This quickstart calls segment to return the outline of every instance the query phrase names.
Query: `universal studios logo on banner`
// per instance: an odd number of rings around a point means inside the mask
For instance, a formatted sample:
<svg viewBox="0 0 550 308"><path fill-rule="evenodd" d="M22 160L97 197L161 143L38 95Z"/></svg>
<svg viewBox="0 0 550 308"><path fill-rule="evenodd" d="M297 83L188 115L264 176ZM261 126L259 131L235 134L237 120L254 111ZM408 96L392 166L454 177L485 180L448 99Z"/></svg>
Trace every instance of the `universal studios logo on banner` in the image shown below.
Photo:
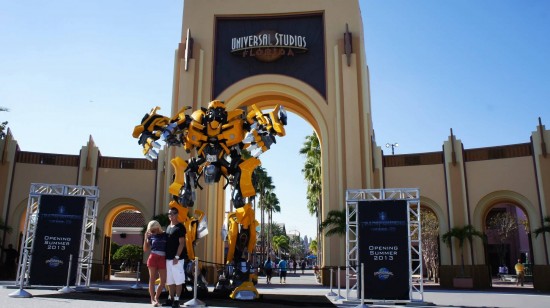
<svg viewBox="0 0 550 308"><path fill-rule="evenodd" d="M365 201L359 202L358 210L359 228L359 261L365 265L364 276L365 289L365 298L393 300L410 300L409 269L409 246L408 237L409 233L408 218L408 204L406 200L380 200L378 201Z"/></svg>
<svg viewBox="0 0 550 308"><path fill-rule="evenodd" d="M231 53L237 55L244 57L253 57L263 62L273 62L285 56L288 57L293 57L297 54L308 52L307 45L307 40L305 36L275 32L270 30L264 30L257 34L239 37L235 37L231 39Z"/></svg>

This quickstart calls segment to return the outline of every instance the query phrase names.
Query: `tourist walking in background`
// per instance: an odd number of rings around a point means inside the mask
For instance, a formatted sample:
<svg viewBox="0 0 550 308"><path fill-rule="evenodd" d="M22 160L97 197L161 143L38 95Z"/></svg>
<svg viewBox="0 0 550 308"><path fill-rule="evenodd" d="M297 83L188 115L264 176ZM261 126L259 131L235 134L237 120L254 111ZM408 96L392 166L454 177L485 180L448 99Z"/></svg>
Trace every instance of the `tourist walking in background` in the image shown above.
<svg viewBox="0 0 550 308"><path fill-rule="evenodd" d="M286 283L286 279L287 273L288 264L285 258L286 257L283 257L278 264L279 271L280 283Z"/></svg>
<svg viewBox="0 0 550 308"><path fill-rule="evenodd" d="M273 272L273 265L271 260L270 257L268 257L264 264L264 268L266 275L266 283L269 284L271 283L271 280Z"/></svg>
<svg viewBox="0 0 550 308"><path fill-rule="evenodd" d="M523 264L521 263L521 259L518 259L518 263L515 265L516 277L517 275L516 285L517 287L520 283L522 287L523 285L524 287L525 272L525 268Z"/></svg>

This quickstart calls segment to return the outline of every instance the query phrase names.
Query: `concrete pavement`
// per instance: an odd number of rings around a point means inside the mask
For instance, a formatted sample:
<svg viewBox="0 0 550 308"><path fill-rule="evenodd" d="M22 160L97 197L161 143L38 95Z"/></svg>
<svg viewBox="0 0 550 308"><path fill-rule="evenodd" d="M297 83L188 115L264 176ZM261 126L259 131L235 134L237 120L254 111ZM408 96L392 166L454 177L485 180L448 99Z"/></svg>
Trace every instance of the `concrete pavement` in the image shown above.
<svg viewBox="0 0 550 308"><path fill-rule="evenodd" d="M428 306L435 307L536 307L550 307L550 293L539 293L528 287L518 288L514 286L502 287L482 291L446 290L427 284L424 289L424 303L413 303L405 305L419 307ZM8 295L16 290L13 281L0 282L0 307L45 308L59 308L68 307L97 308L104 305L108 302L99 298L95 300L84 300L47 297L49 295L58 293L56 289L30 288L24 290L32 294L33 298L13 298ZM273 277L272 284L265 284L265 277L260 277L257 287L260 294L316 295L325 296L330 292L330 288L318 284L311 270L306 270L304 275L299 269L297 274L289 273L285 284L279 284L279 277ZM131 287L137 285L135 280L114 279L108 282L92 283L90 287L102 290L131 290ZM328 297L336 307L357 307L361 302L354 298L352 293L350 298L336 301L332 296ZM134 302L109 301L108 306L113 308L134 307L140 306L151 307L145 298L143 304ZM366 303L370 307L403 307L403 304L397 305L388 302L372 303ZM344 282L342 282L343 289L339 292L342 296L346 296ZM227 306L238 306L238 302L232 301ZM338 293L337 286L333 286L333 292ZM141 287L146 288L146 284L140 284Z"/></svg>

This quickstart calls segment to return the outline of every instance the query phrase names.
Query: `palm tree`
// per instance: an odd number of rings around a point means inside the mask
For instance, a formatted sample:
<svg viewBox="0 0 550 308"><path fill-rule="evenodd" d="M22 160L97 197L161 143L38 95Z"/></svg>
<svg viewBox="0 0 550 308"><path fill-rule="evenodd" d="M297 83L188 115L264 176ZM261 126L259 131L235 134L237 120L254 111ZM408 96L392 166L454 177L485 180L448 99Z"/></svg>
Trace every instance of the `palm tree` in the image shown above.
<svg viewBox="0 0 550 308"><path fill-rule="evenodd" d="M12 228L3 222L2 218L0 218L0 230L2 230L2 231L10 233L12 230Z"/></svg>
<svg viewBox="0 0 550 308"><path fill-rule="evenodd" d="M315 256L317 253L317 240L313 240L310 242L309 249Z"/></svg>
<svg viewBox="0 0 550 308"><path fill-rule="evenodd" d="M281 211L280 204L279 200L273 190L269 190L265 193L263 205L265 209L268 214L268 227L269 225L267 243L271 243L272 229L272 223L273 225L272 216L273 212L279 213Z"/></svg>
<svg viewBox="0 0 550 308"><path fill-rule="evenodd" d="M254 186L257 194L259 194L260 222L261 229L260 238L261 243L262 247L262 251L266 252L266 242L265 235L266 237L265 226L265 196L268 190L272 190L276 187L273 184L272 178L268 175L266 170L262 167L258 167L253 171ZM263 263L264 259L262 253L260 261L262 265Z"/></svg>
<svg viewBox="0 0 550 308"><path fill-rule="evenodd" d="M271 231L272 236L285 235L286 235L286 233L284 229L283 231L283 227L279 224L275 222L273 222L269 224L269 227Z"/></svg>
<svg viewBox="0 0 550 308"><path fill-rule="evenodd" d="M307 196L308 202L307 206L310 214L318 216L322 189L322 185L321 180L322 180L321 167L321 153L319 140L314 131L312 135L306 136L306 140L299 152L301 154L306 156L306 161L302 170L302 172L307 183Z"/></svg>
<svg viewBox="0 0 550 308"><path fill-rule="evenodd" d="M461 271L463 277L465 275L464 254L463 247L466 240L471 244L474 236L481 238L483 240L485 240L485 235L477 230L471 225L467 225L463 227L454 227L449 231L442 235L442 241L450 247L451 245L451 241L454 236L458 241L459 247L461 251Z"/></svg>
<svg viewBox="0 0 550 308"><path fill-rule="evenodd" d="M8 226L1 217L0 220L0 231L5 231L2 233L11 233L12 229L12 227ZM0 242L0 260L4 257L4 250L1 249L2 248L4 248L4 243Z"/></svg>
<svg viewBox="0 0 550 308"><path fill-rule="evenodd" d="M278 235L273 237L273 248L279 252L287 250L289 250L289 245L290 245L288 236L284 235Z"/></svg>
<svg viewBox="0 0 550 308"><path fill-rule="evenodd" d="M544 225L534 230L535 236L538 237L538 235L546 232L550 233L550 216L546 216L544 219Z"/></svg>
<svg viewBox="0 0 550 308"><path fill-rule="evenodd" d="M329 211L325 220L321 223L320 227L320 231L326 230L325 236L337 235L341 236L346 234L346 210L344 209L342 210L333 210Z"/></svg>
<svg viewBox="0 0 550 308"><path fill-rule="evenodd" d="M299 151L300 154L305 155L306 159L302 173L307 183L307 201L308 199L307 207L311 215L315 215L317 222L317 234L316 238L320 240L321 232L321 219L320 215L321 211L322 181L321 164L321 153L320 142L315 132L310 135L305 137L305 141L302 147ZM319 250L322 250L321 243L319 241ZM320 255L319 261L321 261L322 256Z"/></svg>

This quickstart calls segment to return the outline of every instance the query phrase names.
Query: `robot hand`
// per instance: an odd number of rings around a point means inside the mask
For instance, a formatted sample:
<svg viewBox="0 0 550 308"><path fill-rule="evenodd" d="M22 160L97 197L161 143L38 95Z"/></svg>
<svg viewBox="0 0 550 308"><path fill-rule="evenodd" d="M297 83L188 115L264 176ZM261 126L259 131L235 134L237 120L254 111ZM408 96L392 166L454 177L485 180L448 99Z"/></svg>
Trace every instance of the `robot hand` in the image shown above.
<svg viewBox="0 0 550 308"><path fill-rule="evenodd" d="M177 128L177 124L175 123L169 123L165 128L162 133L162 140L164 140L164 142L170 146L177 146L181 145L181 143L179 139L177 134L175 134L175 132Z"/></svg>
<svg viewBox="0 0 550 308"><path fill-rule="evenodd" d="M133 131L132 136L139 139L138 143L143 147L143 153L150 162L158 157L158 150L161 146L157 141L160 137L161 132L163 131L166 126L170 123L170 119L164 116L156 114L156 111L161 108L157 106L144 116L142 120L140 125L135 126Z"/></svg>
<svg viewBox="0 0 550 308"><path fill-rule="evenodd" d="M156 141L157 139L152 132L144 132L140 135L139 139L138 144L142 145L143 149L143 154L150 162L158 157L158 149L160 149L161 145Z"/></svg>

